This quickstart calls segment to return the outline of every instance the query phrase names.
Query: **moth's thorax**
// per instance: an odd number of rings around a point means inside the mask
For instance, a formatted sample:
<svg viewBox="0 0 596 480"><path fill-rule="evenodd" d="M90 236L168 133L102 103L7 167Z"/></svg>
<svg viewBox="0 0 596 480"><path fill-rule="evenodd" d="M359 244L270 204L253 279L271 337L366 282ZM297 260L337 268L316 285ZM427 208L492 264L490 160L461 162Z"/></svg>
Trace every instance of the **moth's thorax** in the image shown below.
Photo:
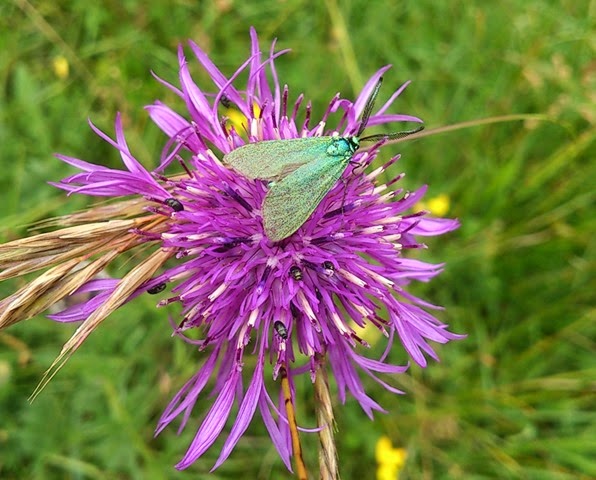
<svg viewBox="0 0 596 480"><path fill-rule="evenodd" d="M341 137L338 135L333 135L331 143L327 149L326 154L330 156L336 157L340 157L344 158L353 156L353 155L359 147L359 141L358 137L354 136L350 137Z"/></svg>

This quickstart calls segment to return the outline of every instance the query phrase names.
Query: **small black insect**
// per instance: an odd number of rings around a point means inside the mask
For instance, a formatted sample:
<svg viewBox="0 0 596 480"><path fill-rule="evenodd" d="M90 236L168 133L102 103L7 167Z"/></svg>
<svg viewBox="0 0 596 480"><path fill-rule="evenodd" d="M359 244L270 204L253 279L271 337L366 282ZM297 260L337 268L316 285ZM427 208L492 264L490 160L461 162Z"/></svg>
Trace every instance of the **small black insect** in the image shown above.
<svg viewBox="0 0 596 480"><path fill-rule="evenodd" d="M168 198L163 202L167 205L173 209L174 211L179 212L184 210L184 207L180 201L175 198L171 197L172 198Z"/></svg>
<svg viewBox="0 0 596 480"><path fill-rule="evenodd" d="M289 274L295 279L293 280L299 281L303 279L303 275L302 270L298 267L296 266L292 266L289 271Z"/></svg>
<svg viewBox="0 0 596 480"><path fill-rule="evenodd" d="M152 295L158 294L159 293L165 290L166 286L166 283L160 283L148 289L147 292L148 293Z"/></svg>
<svg viewBox="0 0 596 480"><path fill-rule="evenodd" d="M274 328L277 333L283 340L287 340L288 338L288 332L286 326L280 321L275 321L273 325Z"/></svg>
<svg viewBox="0 0 596 480"><path fill-rule="evenodd" d="M220 102L223 107L227 108L231 108L233 104L230 98L224 94L220 98Z"/></svg>
<svg viewBox="0 0 596 480"><path fill-rule="evenodd" d="M324 269L333 271L336 269L331 261L324 261L322 265Z"/></svg>

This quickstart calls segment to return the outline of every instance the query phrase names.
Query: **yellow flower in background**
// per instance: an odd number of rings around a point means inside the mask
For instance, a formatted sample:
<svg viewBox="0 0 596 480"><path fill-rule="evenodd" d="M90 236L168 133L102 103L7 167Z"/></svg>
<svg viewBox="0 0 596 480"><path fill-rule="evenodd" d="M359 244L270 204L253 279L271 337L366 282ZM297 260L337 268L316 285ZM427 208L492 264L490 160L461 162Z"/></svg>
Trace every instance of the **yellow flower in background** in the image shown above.
<svg viewBox="0 0 596 480"><path fill-rule="evenodd" d="M225 113L226 118L227 116L227 124L233 126L236 130L236 131L240 132L244 131L247 127L247 120L243 113L239 110L232 108L226 108Z"/></svg>
<svg viewBox="0 0 596 480"><path fill-rule="evenodd" d="M399 478L399 472L402 470L407 458L407 451L402 448L393 448L390 438L386 436L381 436L377 442L375 450L375 455L377 463L377 471L376 480L395 480Z"/></svg>
<svg viewBox="0 0 596 480"><path fill-rule="evenodd" d="M52 66L54 74L61 80L63 80L67 78L69 74L69 64L67 59L63 56L55 56L52 61Z"/></svg>
<svg viewBox="0 0 596 480"><path fill-rule="evenodd" d="M376 344L383 336L380 330L377 326L372 324L368 324L363 327L359 326L356 322L352 321L350 323L350 328L357 334L359 338L365 341L372 346Z"/></svg>
<svg viewBox="0 0 596 480"><path fill-rule="evenodd" d="M239 110L233 107L234 106L230 106L225 109L224 113L227 118L227 122L226 122L228 126L233 126L237 132L241 133L245 131L248 127L248 121L244 114ZM254 118L260 118L260 107L255 103L253 103Z"/></svg>
<svg viewBox="0 0 596 480"><path fill-rule="evenodd" d="M415 210L427 210L434 216L442 217L449 211L450 205L450 197L446 194L442 194L431 198L426 201L418 202L415 206Z"/></svg>

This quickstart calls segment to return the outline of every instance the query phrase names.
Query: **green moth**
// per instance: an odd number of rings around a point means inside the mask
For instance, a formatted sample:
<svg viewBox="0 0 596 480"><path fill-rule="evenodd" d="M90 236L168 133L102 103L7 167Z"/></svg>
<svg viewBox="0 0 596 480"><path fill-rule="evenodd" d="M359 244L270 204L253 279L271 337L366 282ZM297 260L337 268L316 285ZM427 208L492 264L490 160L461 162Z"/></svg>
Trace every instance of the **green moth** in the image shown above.
<svg viewBox="0 0 596 480"><path fill-rule="evenodd" d="M383 139L399 139L420 131L425 127L389 134L380 134L359 138L366 127L382 82L382 77L376 85L365 106L358 132L353 136L344 137L337 135L330 136L266 141L247 144L236 149L224 156L223 161L248 178L272 181L263 203L262 210L265 233L270 240L279 241L288 237L298 230L310 216L325 196L341 177L363 140L373 142Z"/></svg>

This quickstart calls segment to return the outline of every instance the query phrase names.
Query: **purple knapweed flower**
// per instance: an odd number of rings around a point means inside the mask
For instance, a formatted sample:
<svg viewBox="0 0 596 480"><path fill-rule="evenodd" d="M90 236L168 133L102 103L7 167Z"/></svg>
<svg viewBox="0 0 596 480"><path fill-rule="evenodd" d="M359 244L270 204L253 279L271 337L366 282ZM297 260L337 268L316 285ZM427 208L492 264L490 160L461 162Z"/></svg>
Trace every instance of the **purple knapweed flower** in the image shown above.
<svg viewBox="0 0 596 480"><path fill-rule="evenodd" d="M82 171L54 185L71 193L120 199L134 195L142 206L135 218L148 220L131 229L134 246L154 246L178 260L153 273L117 306L145 292L157 293L169 286L173 294L158 306L178 302L183 306L182 320L174 325L174 333L197 346L207 357L198 372L183 386L162 415L157 428L158 433L179 416L184 427L198 398L214 378L213 402L183 459L176 465L180 470L189 466L211 446L223 430L236 402L239 409L214 469L227 458L258 410L284 463L290 468L291 440L278 395L266 391L265 362L271 362L275 378L283 367L291 384L296 375L310 374L313 380L322 357L329 366L342 403L349 392L368 415L383 408L365 393L360 377L367 374L391 392L401 393L376 375L403 373L407 367L386 363L387 354L397 339L415 363L426 367L425 355L438 359L428 341L443 343L460 338L426 311L436 307L408 293L404 287L412 280L427 281L440 273L443 267L404 257L403 251L424 247L417 237L440 235L458 228L457 220L428 218L425 212L408 213L425 193L425 186L411 193L391 188L401 175L384 184L377 180L399 157L366 174L365 167L374 160L383 142L357 152L343 176L300 229L283 241L273 242L264 234L261 208L268 182L247 179L222 163L223 155L248 142L339 134L345 137L357 133L363 108L387 66L373 75L354 102L335 95L319 123L310 127L311 107L307 104L304 122L297 123L304 96L299 94L292 107L288 87L281 87L273 62L282 52L271 51L263 60L256 33L251 30L252 54L231 77L227 78L198 46L190 41L191 51L215 83L211 93L205 93L192 80L182 48L178 51L180 88L164 83L186 103L187 115L181 115L159 101L147 107L151 119L169 136L158 168L150 172L135 159L126 143L120 116L115 117L115 141L92 125L93 129L120 152L125 170L115 170L59 154L59 158ZM96 314L123 284L119 279L87 279L78 292L94 292L93 298L51 316L58 321L83 321ZM387 338L387 348L379 360L363 356L366 345L354 328L377 327ZM417 117L385 113L407 85L403 85L370 117L369 126L407 121L420 122ZM245 120L240 128L220 114L222 104L240 113ZM185 174L167 177L163 172L173 162L183 166ZM339 110L341 120L330 129L327 124L328 118ZM239 87L236 78L245 71L249 74L246 85ZM184 332L199 328L200 340L188 338ZM308 359L298 365L297 358Z"/></svg>

